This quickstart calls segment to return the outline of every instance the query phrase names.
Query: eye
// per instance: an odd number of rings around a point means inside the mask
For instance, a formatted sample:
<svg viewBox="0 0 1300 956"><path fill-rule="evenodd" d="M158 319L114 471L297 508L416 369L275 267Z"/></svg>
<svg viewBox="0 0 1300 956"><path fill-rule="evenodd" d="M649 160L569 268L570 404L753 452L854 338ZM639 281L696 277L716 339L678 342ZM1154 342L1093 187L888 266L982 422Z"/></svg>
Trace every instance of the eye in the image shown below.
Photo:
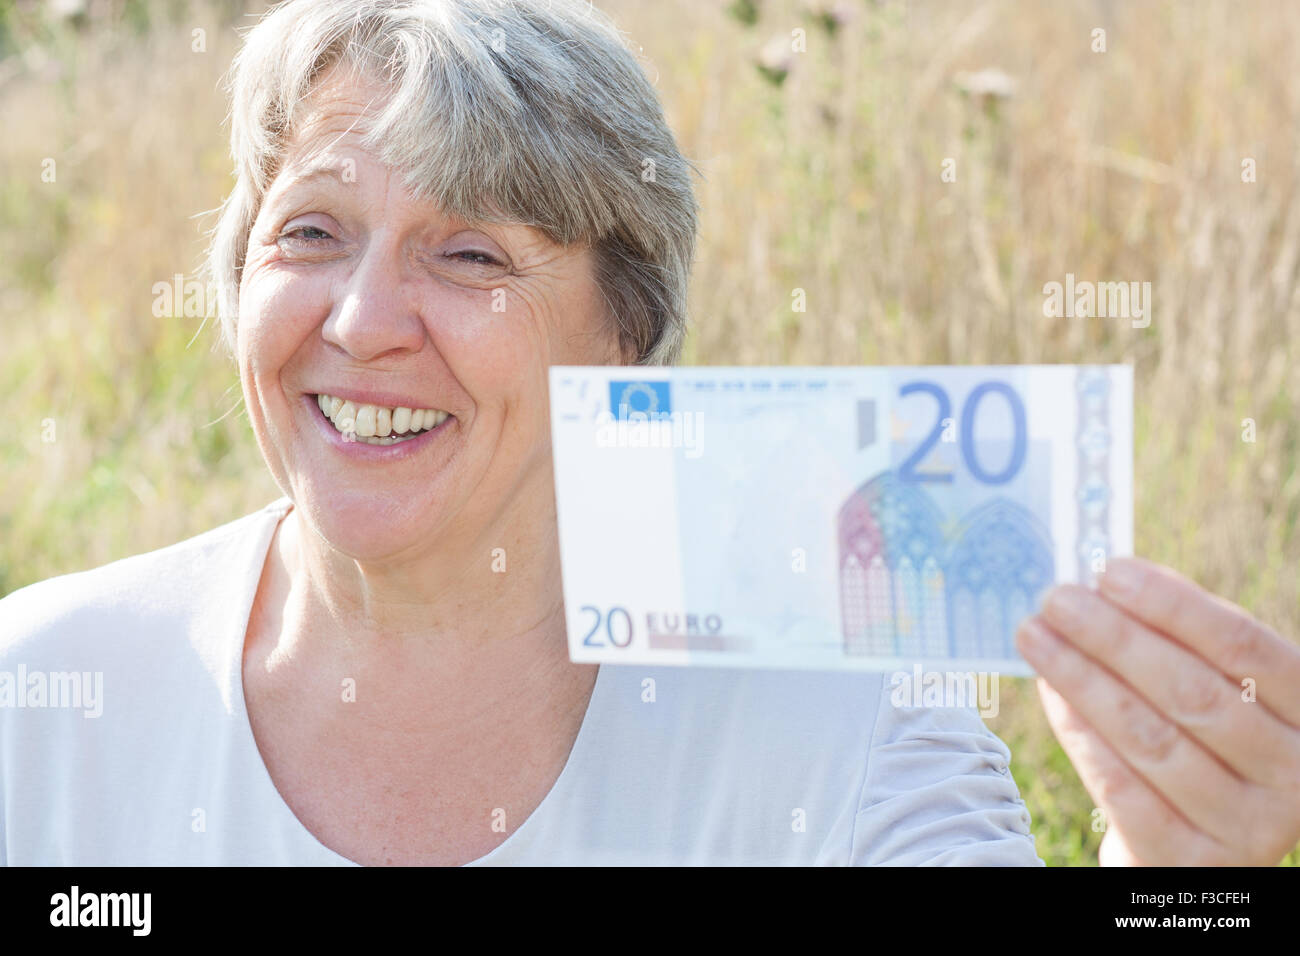
<svg viewBox="0 0 1300 956"><path fill-rule="evenodd" d="M309 243L319 242L332 237L322 229L311 225L303 225L287 231L278 238L284 239L287 238ZM319 234L320 238L301 236L297 234L309 232Z"/></svg>
<svg viewBox="0 0 1300 956"><path fill-rule="evenodd" d="M476 250L467 250L451 254L450 257L459 259L472 264L481 265L500 266L501 264L497 259L487 253Z"/></svg>

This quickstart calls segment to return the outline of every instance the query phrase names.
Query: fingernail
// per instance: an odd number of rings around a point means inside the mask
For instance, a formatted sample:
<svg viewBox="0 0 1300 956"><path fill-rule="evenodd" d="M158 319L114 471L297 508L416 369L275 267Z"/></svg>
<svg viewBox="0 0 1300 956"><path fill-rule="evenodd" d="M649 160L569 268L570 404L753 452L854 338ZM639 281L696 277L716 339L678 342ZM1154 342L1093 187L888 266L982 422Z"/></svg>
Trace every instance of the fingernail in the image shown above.
<svg viewBox="0 0 1300 956"><path fill-rule="evenodd" d="M1083 593L1078 588L1067 585L1055 588L1048 595L1043 610L1048 619L1068 631L1074 629L1081 621L1087 610Z"/></svg>
<svg viewBox="0 0 1300 956"><path fill-rule="evenodd" d="M1098 581L1100 589L1120 599L1126 599L1134 596L1139 592L1141 581L1141 570L1131 562L1120 559L1111 562Z"/></svg>

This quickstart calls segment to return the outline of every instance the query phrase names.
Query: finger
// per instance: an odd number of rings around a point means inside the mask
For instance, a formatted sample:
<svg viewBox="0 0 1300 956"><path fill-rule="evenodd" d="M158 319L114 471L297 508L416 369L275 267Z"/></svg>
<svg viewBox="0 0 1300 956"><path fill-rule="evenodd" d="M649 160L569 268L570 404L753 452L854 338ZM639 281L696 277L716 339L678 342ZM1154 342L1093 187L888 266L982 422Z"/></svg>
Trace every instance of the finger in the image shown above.
<svg viewBox="0 0 1300 956"><path fill-rule="evenodd" d="M1122 830L1117 826L1108 826L1106 835L1101 842L1098 853L1099 865L1105 867L1135 867L1148 865L1137 857L1126 843L1127 838Z"/></svg>
<svg viewBox="0 0 1300 956"><path fill-rule="evenodd" d="M1110 672L1057 635L1035 615L1024 620L1016 640L1027 660L1139 776L1185 816L1194 827L1221 843L1236 844L1245 838L1242 807L1256 798L1253 789Z"/></svg>
<svg viewBox="0 0 1300 956"><path fill-rule="evenodd" d="M1300 695L1294 691L1300 684L1300 648L1283 638L1241 608L1207 592L1188 579L1167 568L1136 558L1115 558L1099 578L1098 588L1103 597L1198 653L1240 686L1245 679L1254 679L1257 699L1288 724L1300 727Z"/></svg>
<svg viewBox="0 0 1300 956"><path fill-rule="evenodd" d="M1157 864L1171 862L1171 856L1176 852L1178 862L1205 865L1224 858L1224 848L1193 825L1124 761L1070 704L1042 678L1037 683L1044 710L1055 735L1073 764L1091 798L1106 813L1106 826L1120 831L1128 848L1142 861Z"/></svg>
<svg viewBox="0 0 1300 956"><path fill-rule="evenodd" d="M1115 605L1083 587L1066 585L1054 588L1045 599L1042 616L1053 631L1109 670L1241 777L1271 789L1290 788L1300 777L1300 766L1284 757L1300 752L1300 732L1254 702L1243 701L1238 687L1230 678L1191 650L1143 624Z"/></svg>

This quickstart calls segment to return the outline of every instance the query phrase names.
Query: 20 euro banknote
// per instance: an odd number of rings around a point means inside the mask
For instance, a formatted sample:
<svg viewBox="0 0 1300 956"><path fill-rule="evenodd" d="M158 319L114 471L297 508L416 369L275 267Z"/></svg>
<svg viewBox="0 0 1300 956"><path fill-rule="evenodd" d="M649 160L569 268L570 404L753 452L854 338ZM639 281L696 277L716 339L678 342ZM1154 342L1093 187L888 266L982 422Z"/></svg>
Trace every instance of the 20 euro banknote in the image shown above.
<svg viewBox="0 0 1300 956"><path fill-rule="evenodd" d="M1132 368L1127 366L723 367L552 367L550 371L550 399L559 535L570 657L577 662L875 670L915 667L1032 673L1013 647L1016 626L1055 581L1091 582L1109 558L1132 553Z"/></svg>

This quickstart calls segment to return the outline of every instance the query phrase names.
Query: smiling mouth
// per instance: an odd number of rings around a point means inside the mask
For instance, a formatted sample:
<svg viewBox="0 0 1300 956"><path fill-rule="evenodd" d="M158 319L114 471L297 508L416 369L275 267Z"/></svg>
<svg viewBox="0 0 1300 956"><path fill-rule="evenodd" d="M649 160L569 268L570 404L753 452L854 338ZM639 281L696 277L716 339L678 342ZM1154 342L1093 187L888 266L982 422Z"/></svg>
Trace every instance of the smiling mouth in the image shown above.
<svg viewBox="0 0 1300 956"><path fill-rule="evenodd" d="M420 434L439 426L451 415L447 412L435 409L413 409L405 407L388 407L357 403L319 393L316 397L319 409L336 430L351 440L374 445L392 445L411 440Z"/></svg>

